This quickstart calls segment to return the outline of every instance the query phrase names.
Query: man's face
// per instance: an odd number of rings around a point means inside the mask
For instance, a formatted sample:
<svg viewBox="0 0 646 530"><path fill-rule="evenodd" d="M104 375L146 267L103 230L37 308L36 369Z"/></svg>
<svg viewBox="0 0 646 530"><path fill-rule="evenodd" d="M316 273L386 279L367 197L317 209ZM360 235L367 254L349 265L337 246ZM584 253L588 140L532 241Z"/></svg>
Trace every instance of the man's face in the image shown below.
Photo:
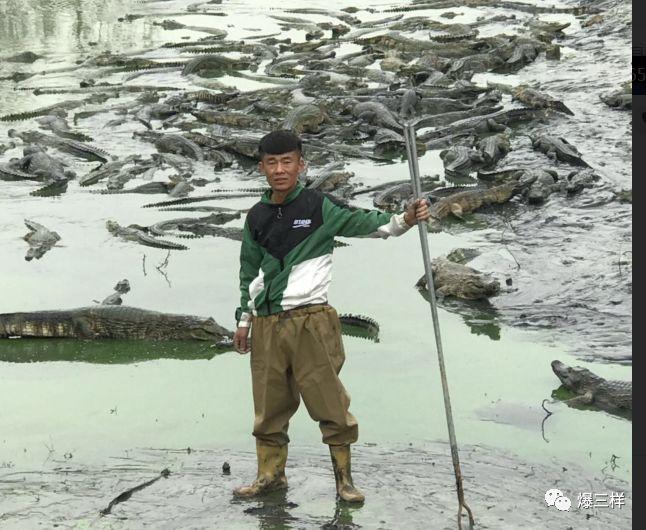
<svg viewBox="0 0 646 530"><path fill-rule="evenodd" d="M299 173L304 170L304 161L298 151L292 151L276 155L272 154L264 154L259 164L259 171L265 175L268 183L273 191L282 192L289 191L296 185Z"/></svg>

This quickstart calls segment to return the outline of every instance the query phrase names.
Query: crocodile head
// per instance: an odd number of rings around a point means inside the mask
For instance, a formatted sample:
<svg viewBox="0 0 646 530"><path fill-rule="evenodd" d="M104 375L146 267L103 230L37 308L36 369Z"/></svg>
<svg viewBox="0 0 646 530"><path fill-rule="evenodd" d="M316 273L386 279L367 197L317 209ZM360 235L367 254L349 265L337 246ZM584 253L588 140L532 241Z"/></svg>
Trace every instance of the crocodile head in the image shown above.
<svg viewBox="0 0 646 530"><path fill-rule="evenodd" d="M587 369L579 366L573 367L568 366L558 360L554 360L551 364L553 372L560 380L563 385L570 390L579 394L582 394L601 383L604 380Z"/></svg>
<svg viewBox="0 0 646 530"><path fill-rule="evenodd" d="M191 339L215 342L220 342L224 338L233 338L233 333L216 323L212 316L198 323L191 325L188 331L189 336Z"/></svg>

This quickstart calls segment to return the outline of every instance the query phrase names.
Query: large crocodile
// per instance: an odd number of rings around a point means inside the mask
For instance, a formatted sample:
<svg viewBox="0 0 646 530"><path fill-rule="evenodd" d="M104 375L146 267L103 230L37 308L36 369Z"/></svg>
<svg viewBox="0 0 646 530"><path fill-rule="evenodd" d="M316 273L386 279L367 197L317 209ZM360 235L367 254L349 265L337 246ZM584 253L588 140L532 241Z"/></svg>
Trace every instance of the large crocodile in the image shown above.
<svg viewBox="0 0 646 530"><path fill-rule="evenodd" d="M122 305L101 305L64 310L9 313L0 314L0 338L20 337L49 338L152 340L203 340L215 342L228 341L234 334L216 323L214 319L182 314L170 314Z"/></svg>
<svg viewBox="0 0 646 530"><path fill-rule="evenodd" d="M491 204L500 204L506 202L516 194L530 186L535 181L536 176L521 180L514 180L500 185L487 188L478 187L474 189L469 189L441 198L431 205L430 209L431 221L436 223L451 214L461 218L464 214L472 212L483 206Z"/></svg>
<svg viewBox="0 0 646 530"><path fill-rule="evenodd" d="M546 109L517 108L515 109L503 110L489 114L467 118L452 123L444 127L437 128L431 131L419 135L418 138L424 142L465 131L482 132L502 132L509 126L523 122L527 122L547 117L550 111Z"/></svg>
<svg viewBox="0 0 646 530"><path fill-rule="evenodd" d="M532 147L544 153L549 157L555 160L566 162L575 165L590 167L588 163L583 160L578 150L565 139L545 134L536 133L530 135Z"/></svg>
<svg viewBox="0 0 646 530"><path fill-rule="evenodd" d="M576 397L566 401L570 404L592 405L611 413L618 414L632 414L632 381L607 380L580 366L570 367L558 360L553 360L550 367L566 389L575 393Z"/></svg>
<svg viewBox="0 0 646 530"><path fill-rule="evenodd" d="M432 269L434 286L437 294L441 297L454 297L469 300L482 299L497 295L500 291L500 282L470 267L452 261L442 257L432 259ZM415 284L418 289L427 290L426 276L424 275Z"/></svg>

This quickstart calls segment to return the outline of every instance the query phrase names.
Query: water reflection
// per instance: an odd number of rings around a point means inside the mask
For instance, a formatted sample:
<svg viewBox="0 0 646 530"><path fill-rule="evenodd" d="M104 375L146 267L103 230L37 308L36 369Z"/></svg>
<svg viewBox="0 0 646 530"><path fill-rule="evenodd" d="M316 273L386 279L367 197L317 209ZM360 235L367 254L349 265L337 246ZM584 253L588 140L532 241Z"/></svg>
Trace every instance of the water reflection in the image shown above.
<svg viewBox="0 0 646 530"><path fill-rule="evenodd" d="M252 501L256 505L244 509L244 513L258 517L258 529L263 530L282 530L294 528L302 528L304 521L292 515L289 510L298 508L298 504L287 500L287 490L272 492ZM353 522L353 512L360 508L352 506L345 502L337 500L335 504L335 510L331 519L320 525L321 530L356 530L362 527ZM232 503L250 502L234 499Z"/></svg>
<svg viewBox="0 0 646 530"><path fill-rule="evenodd" d="M321 526L321 530L352 530L361 528L361 526L353 522L352 512L358 509L357 507L353 507L342 501L337 501L334 515L331 521L326 523Z"/></svg>
<svg viewBox="0 0 646 530"><path fill-rule="evenodd" d="M106 2L98 0L6 0L0 3L0 45L4 55L13 50L49 51L57 54L86 51L96 44L100 48L118 45L129 47L140 46L150 41L151 34L156 28L139 20L131 22L117 20L135 4L134 0L113 0ZM133 26L137 26L137 30L133 31Z"/></svg>
<svg viewBox="0 0 646 530"><path fill-rule="evenodd" d="M500 340L499 314L496 308L487 300L463 300L452 298L445 298L438 301L438 305L449 312L459 314L470 329L471 333L477 335L484 335L495 341ZM429 300L427 289L417 289L424 299Z"/></svg>
<svg viewBox="0 0 646 530"><path fill-rule="evenodd" d="M295 503L287 501L287 493L285 489L281 491L271 492L259 499L256 506L245 508L244 513L258 517L258 528L262 530L280 530L294 528L290 523L298 520L290 514L288 510L299 506Z"/></svg>

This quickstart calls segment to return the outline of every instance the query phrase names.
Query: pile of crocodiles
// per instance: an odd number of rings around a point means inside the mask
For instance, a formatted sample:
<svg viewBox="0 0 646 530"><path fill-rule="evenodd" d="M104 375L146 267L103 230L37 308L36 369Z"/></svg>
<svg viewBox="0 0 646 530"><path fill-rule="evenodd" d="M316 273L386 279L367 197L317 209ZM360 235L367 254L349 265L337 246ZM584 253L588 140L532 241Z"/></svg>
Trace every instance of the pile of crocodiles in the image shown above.
<svg viewBox="0 0 646 530"><path fill-rule="evenodd" d="M190 251L191 240L211 235L241 241L241 216L246 210L204 204L238 197L259 197L267 187L246 184L256 167L258 139L270 129L289 128L302 136L308 168L301 177L304 186L331 195L352 207L360 196L370 194L375 208L399 213L414 196L408 179L366 187L345 167L348 159L391 162L406 155L402 126L411 119L417 128L417 152L438 150L445 174L424 177L422 189L431 209L430 231L439 231L456 224L467 225L476 213L480 220L495 216L502 204L541 206L555 193L567 198L604 183L573 144L551 132L551 123L570 119L574 111L537 85L471 82L475 73L514 74L540 59L556 69L569 23L543 19L543 15L569 14L592 26L604 12L593 5L562 6L488 0L415 0L406 6L384 10L384 18L364 22L358 9L297 8L270 15L281 29L305 30L305 40L299 43L277 35L255 35L239 40L229 39L226 29L186 26L170 18L154 23L168 31L184 27L205 33L205 37L175 40L160 47L173 56L168 61L107 52L87 57L71 68L82 80L77 87L38 87L41 73L17 72L10 79L18 90L29 90L35 95L59 95L63 101L0 117L0 121L10 123L8 145L0 145L0 180L24 181L25 194L40 197L63 196L72 185L102 201L121 194L160 195L162 200L142 201L141 207L182 214L145 226L120 218L104 218L101 223L115 238L110 245L136 244L173 251ZM192 338L229 336L216 323L194 317L168 316L103 304L90 308L1 318L5 335L32 333L54 336L114 336L108 325L112 314L119 315L119 322L151 320L148 338L164 338L164 334ZM501 282L463 264L440 257L434 263L436 289L441 298L482 299L499 294ZM527 14L530 18L500 15L461 24L414 14L417 10L464 7L506 8ZM25 260L39 259L61 239L52 220L24 220L31 232L23 238L30 244ZM122 154L109 153L100 137L122 128L136 129ZM632 108L629 82L599 99L618 112ZM144 77L174 71L196 89L139 83ZM224 76L262 82L263 88L245 91L219 81ZM13 63L36 64L47 59L28 51L5 58ZM527 164L504 164L512 150L523 149L532 156ZM492 34L486 26L503 23L514 26L515 33ZM96 165L81 175L70 169L77 161ZM220 7L203 4L201 14L222 14ZM240 185L221 186L222 177L239 177ZM309 15L324 15L333 21L313 24ZM632 200L632 193L620 192L613 200ZM354 51L341 51L349 43Z"/></svg>

